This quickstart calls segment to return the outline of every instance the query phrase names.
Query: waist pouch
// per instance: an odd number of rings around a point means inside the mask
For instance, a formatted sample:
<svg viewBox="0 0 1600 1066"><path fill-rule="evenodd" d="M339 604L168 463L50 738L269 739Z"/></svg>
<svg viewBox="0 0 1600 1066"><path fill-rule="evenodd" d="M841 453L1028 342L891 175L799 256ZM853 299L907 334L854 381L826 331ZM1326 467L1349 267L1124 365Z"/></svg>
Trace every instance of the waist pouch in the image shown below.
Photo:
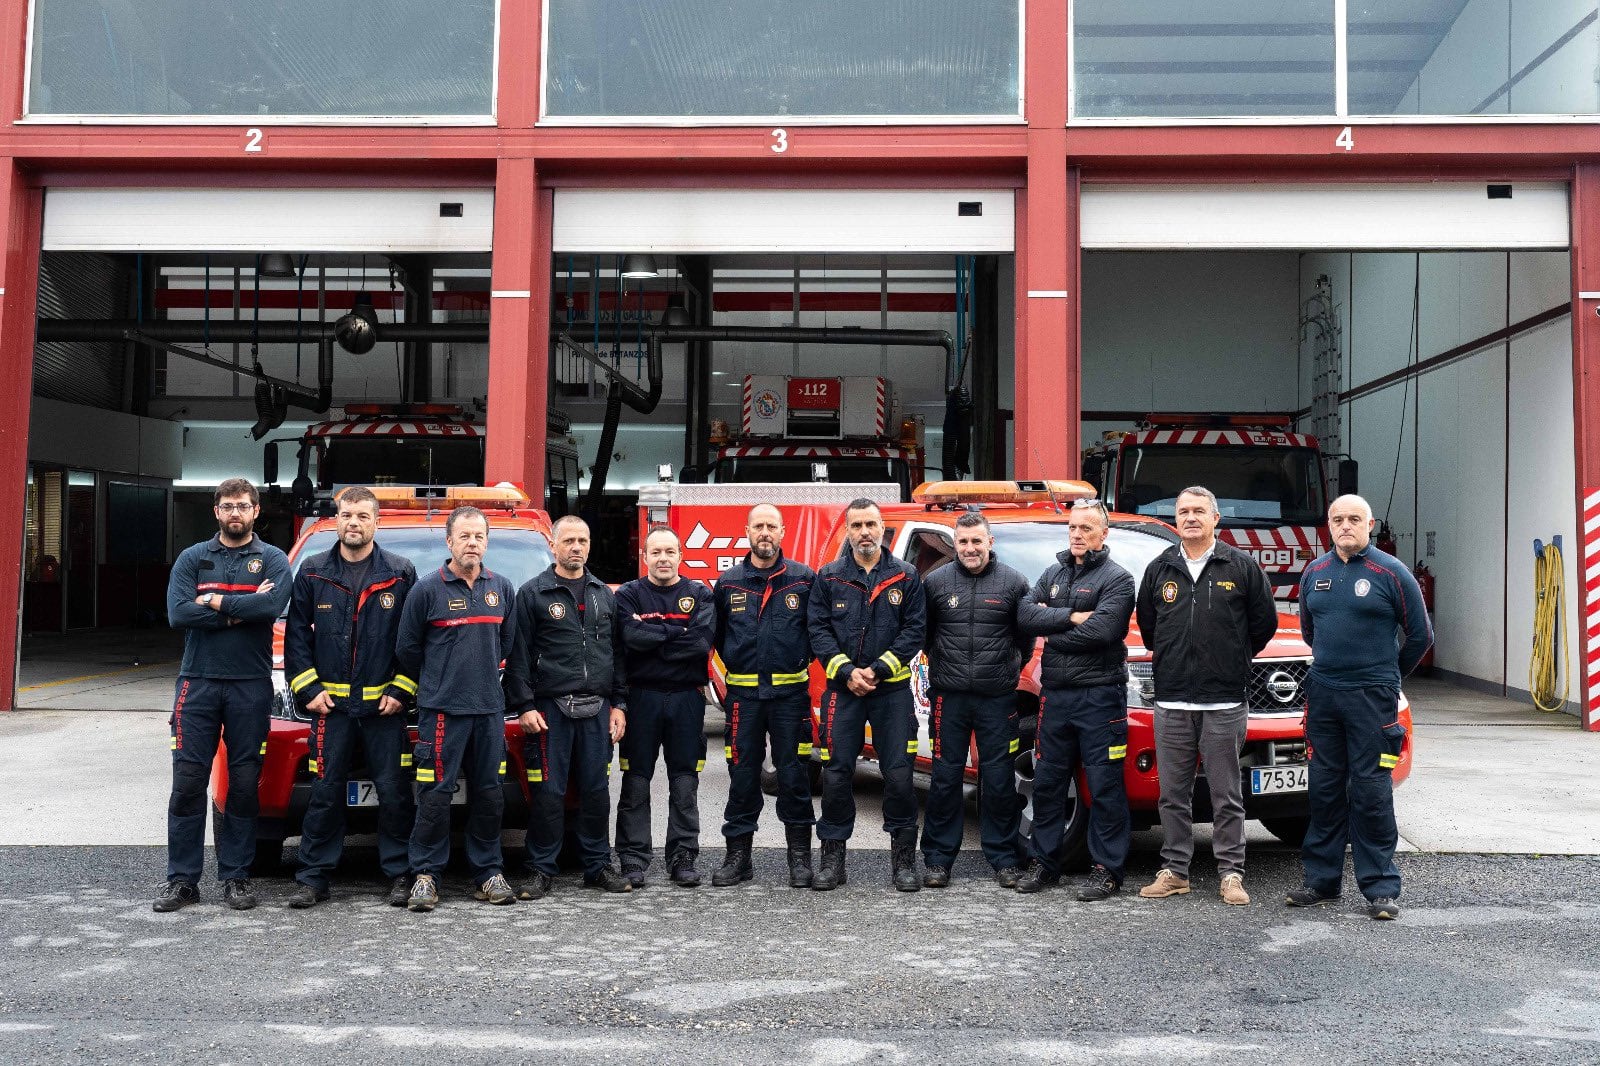
<svg viewBox="0 0 1600 1066"><path fill-rule="evenodd" d="M572 720L584 720L598 716L605 705L605 699L599 696L570 694L555 697L555 702L562 715Z"/></svg>

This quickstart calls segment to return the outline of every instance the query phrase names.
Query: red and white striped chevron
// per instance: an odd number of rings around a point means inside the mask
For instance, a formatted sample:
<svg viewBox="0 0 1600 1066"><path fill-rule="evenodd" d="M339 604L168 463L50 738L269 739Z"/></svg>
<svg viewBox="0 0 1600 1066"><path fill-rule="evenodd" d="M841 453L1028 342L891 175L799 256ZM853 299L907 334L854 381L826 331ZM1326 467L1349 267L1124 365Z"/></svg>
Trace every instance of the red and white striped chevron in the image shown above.
<svg viewBox="0 0 1600 1066"><path fill-rule="evenodd" d="M729 446L718 450L719 458L756 457L790 457L829 458L833 457L890 458L907 458L909 453L904 449L897 447L822 444L818 445L746 446Z"/></svg>
<svg viewBox="0 0 1600 1066"><path fill-rule="evenodd" d="M307 436L398 436L477 437L483 435L483 427L470 422L448 419L438 419L422 421L399 421L388 418L363 418L312 424L306 431Z"/></svg>
<svg viewBox="0 0 1600 1066"><path fill-rule="evenodd" d="M1309 435L1263 430L1217 429L1157 429L1132 432L1124 438L1124 443L1176 445L1214 445L1223 444L1277 447L1318 447L1316 438Z"/></svg>
<svg viewBox="0 0 1600 1066"><path fill-rule="evenodd" d="M1281 526L1268 529L1223 528L1217 531L1218 537L1255 557L1268 572L1301 573L1308 563L1326 550L1320 530L1312 526Z"/></svg>
<svg viewBox="0 0 1600 1066"><path fill-rule="evenodd" d="M1589 489L1585 494L1583 519L1584 575L1585 686L1583 723L1586 730L1600 730L1600 490Z"/></svg>

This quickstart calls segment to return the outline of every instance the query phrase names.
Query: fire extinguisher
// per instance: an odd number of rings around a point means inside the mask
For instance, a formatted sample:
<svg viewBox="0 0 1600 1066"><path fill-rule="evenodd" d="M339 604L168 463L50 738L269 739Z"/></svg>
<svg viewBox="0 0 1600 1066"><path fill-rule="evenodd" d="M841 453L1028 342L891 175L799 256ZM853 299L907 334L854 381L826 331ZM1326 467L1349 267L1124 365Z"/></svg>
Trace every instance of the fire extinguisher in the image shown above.
<svg viewBox="0 0 1600 1066"><path fill-rule="evenodd" d="M1427 565L1419 561L1413 572L1420 589L1423 601L1429 617L1430 628L1434 617L1436 579ZM1434 662L1434 647L1431 645L1420 661L1418 667L1419 671L1430 673Z"/></svg>
<svg viewBox="0 0 1600 1066"><path fill-rule="evenodd" d="M1380 520L1376 531L1375 544L1379 550L1391 555L1395 554L1397 549L1395 536L1392 528L1386 520Z"/></svg>

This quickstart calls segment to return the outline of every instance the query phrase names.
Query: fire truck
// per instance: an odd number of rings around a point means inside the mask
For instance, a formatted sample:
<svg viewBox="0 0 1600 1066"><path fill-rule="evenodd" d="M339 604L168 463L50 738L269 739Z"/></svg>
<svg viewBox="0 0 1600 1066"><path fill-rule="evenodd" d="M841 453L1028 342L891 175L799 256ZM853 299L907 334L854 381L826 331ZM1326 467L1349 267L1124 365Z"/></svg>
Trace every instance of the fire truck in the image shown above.
<svg viewBox="0 0 1600 1066"><path fill-rule="evenodd" d="M278 445L293 442L296 446L296 472L291 489L291 508L302 532L314 518L332 516L332 499L339 489L351 485L396 485L442 493L447 487L482 485L485 472L485 427L458 404L372 404L346 404L342 418L310 424L299 438L266 441L264 455L264 483L273 484L278 478ZM544 510L553 518L570 512L578 478L578 453L565 414L551 411L548 424Z"/></svg>
<svg viewBox="0 0 1600 1066"><path fill-rule="evenodd" d="M732 436L725 421L715 419L711 426L712 459L707 480L714 483L790 483L819 481L863 483L892 483L899 488L898 500L907 500L924 475L924 426L920 416L900 419L891 383L883 377L801 377L752 374L744 378L740 434Z"/></svg>
<svg viewBox="0 0 1600 1066"><path fill-rule="evenodd" d="M1221 517L1217 536L1255 557L1269 576L1278 600L1295 600L1299 578L1308 563L1329 548L1326 520L1327 488L1323 456L1316 437L1293 432L1290 416L1162 414L1148 416L1132 432L1112 431L1084 454L1084 476L1112 511L1174 520L1177 494L1185 487L1201 484L1216 493ZM1353 485L1354 464L1340 464L1341 483Z"/></svg>

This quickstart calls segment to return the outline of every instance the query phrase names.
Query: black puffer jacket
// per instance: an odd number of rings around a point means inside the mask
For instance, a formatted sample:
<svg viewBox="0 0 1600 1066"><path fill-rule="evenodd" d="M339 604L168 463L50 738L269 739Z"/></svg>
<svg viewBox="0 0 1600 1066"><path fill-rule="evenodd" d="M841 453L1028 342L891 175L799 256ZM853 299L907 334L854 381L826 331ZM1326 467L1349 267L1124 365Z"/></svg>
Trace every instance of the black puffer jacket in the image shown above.
<svg viewBox="0 0 1600 1066"><path fill-rule="evenodd" d="M1028 584L1021 573L991 557L987 566L975 575L956 559L930 572L924 579L924 595L927 606L928 634L925 642L932 688L940 691L999 696L1016 690L1020 669L1033 648L1033 637L1022 635L1017 622L1019 608L1028 598Z"/></svg>
<svg viewBox="0 0 1600 1066"><path fill-rule="evenodd" d="M1135 590L1131 574L1110 559L1108 548L1087 552L1079 564L1068 550L1057 554L1058 561L1043 573L1030 594L1031 602L1047 604L1047 608L1024 608L1021 621L1026 632L1047 637L1041 663L1041 685L1045 688L1078 688L1126 682L1126 635L1135 604ZM1062 616L1081 611L1092 611L1091 617L1076 626Z"/></svg>

